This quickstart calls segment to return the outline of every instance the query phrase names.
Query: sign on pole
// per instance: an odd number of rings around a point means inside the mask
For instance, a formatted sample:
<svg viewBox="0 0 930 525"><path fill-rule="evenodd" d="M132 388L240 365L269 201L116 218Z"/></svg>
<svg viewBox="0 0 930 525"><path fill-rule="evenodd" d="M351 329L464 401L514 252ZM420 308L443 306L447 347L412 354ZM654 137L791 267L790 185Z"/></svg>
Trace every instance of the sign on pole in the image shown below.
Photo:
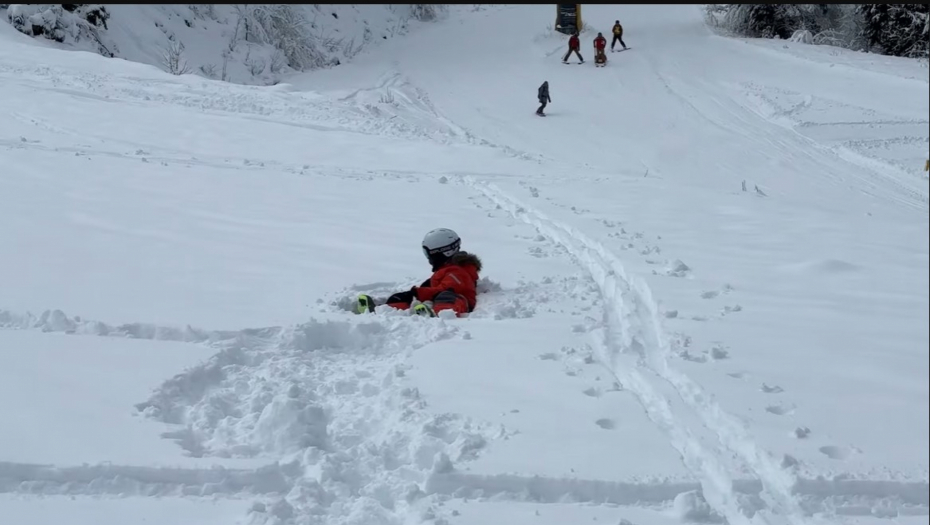
<svg viewBox="0 0 930 525"><path fill-rule="evenodd" d="M570 35L582 29L583 25L581 14L581 4L557 4L557 15L555 25L555 30L562 33Z"/></svg>

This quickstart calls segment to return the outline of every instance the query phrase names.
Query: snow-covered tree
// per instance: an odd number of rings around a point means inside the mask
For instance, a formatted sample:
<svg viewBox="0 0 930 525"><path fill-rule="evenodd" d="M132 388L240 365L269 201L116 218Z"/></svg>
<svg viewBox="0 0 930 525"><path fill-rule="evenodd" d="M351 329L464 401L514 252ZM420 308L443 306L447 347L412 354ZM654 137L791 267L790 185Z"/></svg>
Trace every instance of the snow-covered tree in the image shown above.
<svg viewBox="0 0 930 525"><path fill-rule="evenodd" d="M865 21L864 33L870 48L887 55L911 57L928 57L928 40L930 33L930 4L861 4L858 9Z"/></svg>
<svg viewBox="0 0 930 525"><path fill-rule="evenodd" d="M258 44L269 44L281 51L288 65L296 70L302 70L329 65L327 56L319 50L328 44L339 45L322 35L314 34L311 30L310 23L304 16L298 6L283 4L235 4L238 18L236 36L247 42Z"/></svg>
<svg viewBox="0 0 930 525"><path fill-rule="evenodd" d="M801 40L819 44L835 45L857 50L872 50L890 55L912 57L928 57L929 18L930 8L927 4L706 4L705 9L709 21L725 30L737 35L763 38L790 38L797 33L811 36Z"/></svg>
<svg viewBox="0 0 930 525"><path fill-rule="evenodd" d="M410 4L411 17L420 21L432 21L438 18L446 7L442 4Z"/></svg>
<svg viewBox="0 0 930 525"><path fill-rule="evenodd" d="M115 53L110 49L113 45L107 45L101 40L98 28L106 29L109 14L104 6L99 4L10 4L6 14L8 21L19 31L27 35L47 38L61 43L70 42L75 43L87 40L94 42L101 54L112 57Z"/></svg>
<svg viewBox="0 0 930 525"><path fill-rule="evenodd" d="M726 10L723 24L726 29L740 35L765 38L777 37L787 39L796 31L803 30L816 34L829 29L834 29L843 15L839 5L825 4L730 4ZM715 4L715 9L720 9L719 4Z"/></svg>

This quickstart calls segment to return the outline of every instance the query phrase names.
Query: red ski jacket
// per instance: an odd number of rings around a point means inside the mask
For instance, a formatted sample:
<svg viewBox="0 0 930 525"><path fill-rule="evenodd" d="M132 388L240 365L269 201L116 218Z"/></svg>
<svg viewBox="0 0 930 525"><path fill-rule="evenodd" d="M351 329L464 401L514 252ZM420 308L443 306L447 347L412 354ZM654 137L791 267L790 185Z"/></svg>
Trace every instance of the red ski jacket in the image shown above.
<svg viewBox="0 0 930 525"><path fill-rule="evenodd" d="M602 37L597 37L594 41L594 45L597 50L603 50L606 48L607 42L606 38Z"/></svg>
<svg viewBox="0 0 930 525"><path fill-rule="evenodd" d="M478 274L482 268L481 261L476 255L461 251L451 257L445 265L434 272L427 283L413 290L418 300L423 301L433 301L438 294L445 291L450 291L465 300L464 310L468 312L472 311L476 304Z"/></svg>
<svg viewBox="0 0 930 525"><path fill-rule="evenodd" d="M572 35L569 40L569 48L570 50L574 49L576 50L580 48L580 42L578 37L574 35Z"/></svg>

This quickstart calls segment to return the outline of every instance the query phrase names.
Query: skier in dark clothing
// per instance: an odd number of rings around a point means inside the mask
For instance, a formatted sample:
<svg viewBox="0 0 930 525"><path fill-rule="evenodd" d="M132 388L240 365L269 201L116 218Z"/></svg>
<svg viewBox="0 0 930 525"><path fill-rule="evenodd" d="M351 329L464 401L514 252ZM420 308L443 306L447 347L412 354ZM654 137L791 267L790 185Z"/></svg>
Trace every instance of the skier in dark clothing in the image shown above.
<svg viewBox="0 0 930 525"><path fill-rule="evenodd" d="M433 275L419 286L414 286L410 290L396 293L383 300L377 300L368 295L363 294L358 297L357 312L361 314L374 312L376 307L383 304L399 310L411 310L412 314L433 317L443 310L451 310L458 316L472 312L476 306L477 294L477 283L482 266L480 259L475 255L461 250L461 240L454 230L440 228L428 232L424 238L422 248L433 270Z"/></svg>
<svg viewBox="0 0 930 525"><path fill-rule="evenodd" d="M577 31L569 38L569 48L567 52L563 58L563 63L568 63L568 59L573 51L579 59L580 63L584 64L584 60L580 53L580 42Z"/></svg>
<svg viewBox="0 0 930 525"><path fill-rule="evenodd" d="M551 103L551 98L549 94L549 88L548 81L544 81L542 85L538 89L538 99L541 104L539 108L537 109L536 114L541 116L545 116L544 110L547 105L547 103Z"/></svg>
<svg viewBox="0 0 930 525"><path fill-rule="evenodd" d="M628 49L624 42L622 38L623 32L622 24L617 19L612 29L613 37L611 44L611 49L612 53L617 42L618 42L622 45L623 49Z"/></svg>

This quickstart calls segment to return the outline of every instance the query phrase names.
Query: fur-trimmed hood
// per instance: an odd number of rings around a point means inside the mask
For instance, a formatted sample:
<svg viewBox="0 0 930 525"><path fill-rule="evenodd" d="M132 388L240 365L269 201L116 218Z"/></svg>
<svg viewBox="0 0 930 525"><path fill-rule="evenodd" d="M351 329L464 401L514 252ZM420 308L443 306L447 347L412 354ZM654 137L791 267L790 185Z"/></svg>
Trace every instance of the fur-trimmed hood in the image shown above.
<svg viewBox="0 0 930 525"><path fill-rule="evenodd" d="M448 259L447 264L452 264L460 266L474 266L479 273L482 269L482 263L480 259L477 255L464 251L460 251Z"/></svg>

